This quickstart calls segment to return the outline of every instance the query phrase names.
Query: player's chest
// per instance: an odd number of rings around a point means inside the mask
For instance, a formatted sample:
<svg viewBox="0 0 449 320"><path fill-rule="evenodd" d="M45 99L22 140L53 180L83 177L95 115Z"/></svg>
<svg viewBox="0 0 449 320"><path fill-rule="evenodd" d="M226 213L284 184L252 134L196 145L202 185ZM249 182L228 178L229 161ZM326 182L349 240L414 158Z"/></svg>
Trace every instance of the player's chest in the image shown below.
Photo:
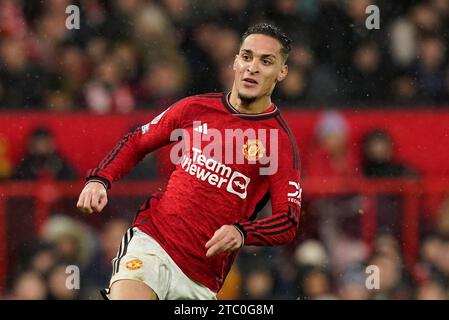
<svg viewBox="0 0 449 320"><path fill-rule="evenodd" d="M184 125L183 132L184 149L183 154L188 153L196 161L202 163L209 159L213 159L219 163L238 168L247 172L258 170L260 166L266 165L274 151L276 151L278 145L279 133L277 129L266 125L262 125L256 121L247 121L234 117L209 117L205 118L199 117Z"/></svg>
<svg viewBox="0 0 449 320"><path fill-rule="evenodd" d="M257 125L253 122L235 120L231 121L211 119L200 119L194 121L189 125L184 126L182 149L178 152L182 155L179 162L180 168L194 178L221 189L225 189L229 192L235 194L243 199L246 198L247 190L249 185L259 185L271 174L277 169L277 145L277 132L270 132L272 128Z"/></svg>

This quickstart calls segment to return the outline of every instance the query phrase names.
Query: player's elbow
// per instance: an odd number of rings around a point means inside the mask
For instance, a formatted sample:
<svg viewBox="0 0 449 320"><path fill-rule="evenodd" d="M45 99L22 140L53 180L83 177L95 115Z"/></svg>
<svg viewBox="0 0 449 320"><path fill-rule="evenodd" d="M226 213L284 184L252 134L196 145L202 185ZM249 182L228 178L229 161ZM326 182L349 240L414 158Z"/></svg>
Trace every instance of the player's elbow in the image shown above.
<svg viewBox="0 0 449 320"><path fill-rule="evenodd" d="M297 234L298 230L297 226L292 226L289 230L285 232L279 242L280 242L279 245L284 245L289 243L294 240Z"/></svg>
<svg viewBox="0 0 449 320"><path fill-rule="evenodd" d="M293 227L291 231L288 233L286 243L289 243L295 239L298 231L299 230L295 227Z"/></svg>

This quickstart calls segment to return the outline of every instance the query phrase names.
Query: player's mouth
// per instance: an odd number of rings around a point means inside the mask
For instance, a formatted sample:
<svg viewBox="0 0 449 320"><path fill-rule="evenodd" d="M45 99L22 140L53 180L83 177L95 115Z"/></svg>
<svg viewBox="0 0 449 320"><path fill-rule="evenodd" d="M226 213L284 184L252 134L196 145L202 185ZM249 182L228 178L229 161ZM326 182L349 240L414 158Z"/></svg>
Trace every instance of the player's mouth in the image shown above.
<svg viewBox="0 0 449 320"><path fill-rule="evenodd" d="M244 78L242 81L245 87L255 87L258 83L255 79L251 78Z"/></svg>

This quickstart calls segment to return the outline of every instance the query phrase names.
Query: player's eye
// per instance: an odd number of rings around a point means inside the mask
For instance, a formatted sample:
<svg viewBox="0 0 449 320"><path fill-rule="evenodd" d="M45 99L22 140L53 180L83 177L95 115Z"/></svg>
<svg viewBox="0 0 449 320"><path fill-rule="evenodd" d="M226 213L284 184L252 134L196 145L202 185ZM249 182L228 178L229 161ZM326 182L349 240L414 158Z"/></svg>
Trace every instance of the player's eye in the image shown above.
<svg viewBox="0 0 449 320"><path fill-rule="evenodd" d="M243 53L242 58L244 61L249 61L250 60L250 56L248 54L244 54Z"/></svg>
<svg viewBox="0 0 449 320"><path fill-rule="evenodd" d="M271 65L272 63L272 61L270 60L265 59L264 61L263 59L263 64L266 65Z"/></svg>

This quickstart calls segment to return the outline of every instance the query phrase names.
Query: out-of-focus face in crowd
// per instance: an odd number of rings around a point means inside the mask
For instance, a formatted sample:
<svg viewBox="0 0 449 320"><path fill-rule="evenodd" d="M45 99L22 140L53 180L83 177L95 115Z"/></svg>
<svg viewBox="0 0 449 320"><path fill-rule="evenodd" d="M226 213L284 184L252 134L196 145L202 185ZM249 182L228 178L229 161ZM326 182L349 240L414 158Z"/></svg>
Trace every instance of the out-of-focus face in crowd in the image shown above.
<svg viewBox="0 0 449 320"><path fill-rule="evenodd" d="M371 135L367 140L364 146L364 155L367 161L374 163L378 163L378 164L390 162L393 156L392 143L389 137L385 134L378 132L380 133L375 133Z"/></svg>
<svg viewBox="0 0 449 320"><path fill-rule="evenodd" d="M32 271L22 273L16 281L13 288L12 293L12 299L23 300L43 300L47 298L47 290L45 282L40 274L36 272Z"/></svg>
<svg viewBox="0 0 449 320"><path fill-rule="evenodd" d="M128 227L128 223L122 220L116 219L117 220L112 220L105 224L101 236L101 245L106 259L109 260L116 256L117 250L124 233L125 234Z"/></svg>
<svg viewBox="0 0 449 320"><path fill-rule="evenodd" d="M37 130L32 136L28 144L28 153L34 156L38 157L42 157L50 155L54 153L56 148L54 140L51 134L44 130Z"/></svg>
<svg viewBox="0 0 449 320"><path fill-rule="evenodd" d="M15 39L7 39L0 42L0 59L2 62L2 68L4 67L9 70L14 71L19 71L25 67L27 63L27 58L25 54L24 45L22 41Z"/></svg>

